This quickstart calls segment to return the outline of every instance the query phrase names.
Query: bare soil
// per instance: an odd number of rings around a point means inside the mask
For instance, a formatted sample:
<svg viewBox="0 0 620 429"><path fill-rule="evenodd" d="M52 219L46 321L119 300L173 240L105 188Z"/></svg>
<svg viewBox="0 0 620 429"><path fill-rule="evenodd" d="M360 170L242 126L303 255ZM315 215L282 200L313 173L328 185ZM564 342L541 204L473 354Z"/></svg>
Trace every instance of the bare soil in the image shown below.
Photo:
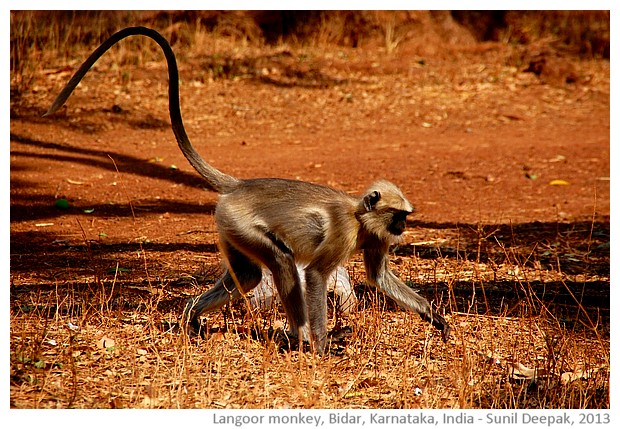
<svg viewBox="0 0 620 429"><path fill-rule="evenodd" d="M537 75L511 63L513 53L500 44L489 44L424 59L402 48L391 53L340 48L298 50L279 47L229 56L225 69L219 68L218 58L180 53L182 111L189 136L202 155L219 169L239 177L284 177L322 183L359 195L374 179L385 178L398 184L416 207L402 245L395 249L394 268L444 308L458 330L467 331L465 314L510 317L529 298L574 328L590 320L608 340L609 318L610 142L610 88L609 61L569 61L571 78L561 66ZM166 68L162 60L121 70L104 57L58 114L46 119L40 117L82 58L69 65L52 63L33 83L33 91L12 98L10 127L11 273L12 352L23 343L28 311L48 312L63 307L67 317L82 316L48 297L91 291L96 296L101 283L114 311L143 312L144 302L154 302L160 319L173 325L187 298L204 290L217 276L220 261L213 215L218 196L207 190L177 148L167 115ZM12 364L12 406L118 406L113 397L80 403L79 398L50 400L40 389L36 400L27 394L25 373L37 370L23 361ZM349 267L357 290L365 293L361 263L357 257ZM532 272L528 281L538 302L520 288L519 269ZM197 404L201 406L243 406L243 401L218 399ZM369 406L417 406L410 403L382 402L380 394ZM449 343L434 351L437 360L450 359ZM332 406L364 406L359 398L344 395L350 400ZM120 406L158 406L123 398ZM450 390L435 406L456 406L450 400ZM390 382L380 378L365 387L372 390ZM59 207L59 199L66 199L70 207Z"/></svg>

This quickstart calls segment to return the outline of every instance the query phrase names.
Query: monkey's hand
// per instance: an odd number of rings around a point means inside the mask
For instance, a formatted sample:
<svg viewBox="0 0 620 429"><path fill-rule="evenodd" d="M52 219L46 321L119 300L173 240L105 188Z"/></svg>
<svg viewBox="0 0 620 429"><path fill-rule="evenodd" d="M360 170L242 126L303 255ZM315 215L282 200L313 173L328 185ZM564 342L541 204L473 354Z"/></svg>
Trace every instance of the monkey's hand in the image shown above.
<svg viewBox="0 0 620 429"><path fill-rule="evenodd" d="M433 312L433 316L432 325L436 328L442 332L442 338L444 342L447 342L449 339L451 331L452 330L450 326L443 317Z"/></svg>
<svg viewBox="0 0 620 429"><path fill-rule="evenodd" d="M422 319L427 321L431 323L434 327L441 331L443 341L446 342L449 340L450 334L452 329L446 320L440 315L434 311L430 310L430 315L426 314L421 314Z"/></svg>

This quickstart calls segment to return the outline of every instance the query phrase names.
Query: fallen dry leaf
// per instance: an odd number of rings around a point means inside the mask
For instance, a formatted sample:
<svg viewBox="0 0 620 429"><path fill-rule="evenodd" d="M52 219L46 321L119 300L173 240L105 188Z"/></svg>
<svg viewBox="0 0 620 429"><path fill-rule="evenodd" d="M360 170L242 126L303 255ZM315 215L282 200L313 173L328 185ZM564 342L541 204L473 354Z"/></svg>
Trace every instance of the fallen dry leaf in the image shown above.
<svg viewBox="0 0 620 429"><path fill-rule="evenodd" d="M569 182L561 179L556 179L549 182L549 185L554 186L564 186L569 185Z"/></svg>

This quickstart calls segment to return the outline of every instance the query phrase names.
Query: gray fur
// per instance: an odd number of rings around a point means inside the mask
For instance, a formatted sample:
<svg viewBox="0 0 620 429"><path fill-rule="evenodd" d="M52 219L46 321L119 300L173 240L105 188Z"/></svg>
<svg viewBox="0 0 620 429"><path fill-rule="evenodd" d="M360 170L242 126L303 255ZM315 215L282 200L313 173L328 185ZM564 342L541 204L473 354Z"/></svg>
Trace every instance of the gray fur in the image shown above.
<svg viewBox="0 0 620 429"><path fill-rule="evenodd" d="M431 310L429 302L409 288L388 268L388 246L397 241L406 226L406 216L415 210L396 185L384 180L374 182L360 199L331 188L305 182L282 179L259 179L241 180L221 172L206 162L195 150L186 133L180 112L178 71L175 56L168 42L156 31L142 27L130 27L115 33L91 54L58 96L46 114L50 115L61 107L91 66L115 43L130 35L142 35L154 39L163 50L168 64L169 78L169 107L172 127L179 146L188 161L205 180L211 189L221 194L215 213L221 248L227 267L225 275L209 290L188 302L182 318L193 331L200 331L199 315L212 311L252 290L261 280L261 266L266 266L271 272L293 333L310 340L317 353L324 353L327 339L327 279L332 272L358 251L362 250L368 279L404 308L413 310L442 331L445 340L451 329L442 317ZM306 291L301 288L296 262L306 265L305 273Z"/></svg>

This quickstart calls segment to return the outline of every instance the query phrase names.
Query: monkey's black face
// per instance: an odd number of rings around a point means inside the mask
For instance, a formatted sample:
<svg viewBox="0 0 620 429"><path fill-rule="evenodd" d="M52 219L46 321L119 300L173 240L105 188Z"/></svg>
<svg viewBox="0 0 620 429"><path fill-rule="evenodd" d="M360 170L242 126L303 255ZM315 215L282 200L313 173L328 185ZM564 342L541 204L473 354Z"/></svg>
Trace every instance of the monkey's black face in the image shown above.
<svg viewBox="0 0 620 429"><path fill-rule="evenodd" d="M411 213L404 211L399 211L392 214L392 219L390 223L387 228L390 233L397 236L401 235L404 231L406 227L406 218Z"/></svg>

